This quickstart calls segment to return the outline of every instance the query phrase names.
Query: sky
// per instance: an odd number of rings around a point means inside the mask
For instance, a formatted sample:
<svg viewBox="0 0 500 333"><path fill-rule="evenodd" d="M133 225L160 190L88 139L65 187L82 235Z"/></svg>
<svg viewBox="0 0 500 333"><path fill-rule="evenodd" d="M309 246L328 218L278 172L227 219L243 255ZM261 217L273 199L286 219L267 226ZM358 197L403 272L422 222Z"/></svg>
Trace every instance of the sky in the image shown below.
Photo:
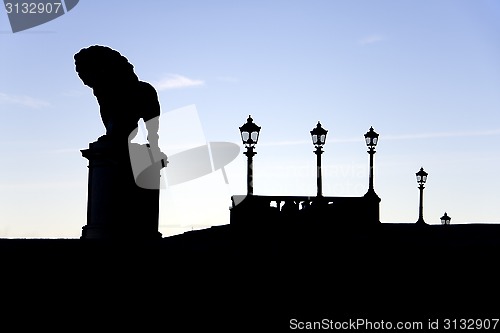
<svg viewBox="0 0 500 333"><path fill-rule="evenodd" d="M75 72L73 56L81 49L93 45L106 45L122 53L133 65L138 77L156 87L162 111L160 118L160 147L169 155L210 142L230 142L240 145L239 156L226 166L227 184L221 171L161 190L159 231L165 236L229 223L230 195L246 194L246 161L238 127L244 124L249 114L262 129L254 160L254 195L316 195L316 158L309 131L320 121L328 133L322 158L323 196L362 196L368 189L369 157L363 136L371 125L380 136L374 159L374 188L380 199L380 221L386 223L414 223L418 218L419 192L415 174L422 166L429 175L424 192L424 220L429 224L438 224L445 211L453 223L500 223L500 207L500 2L495 0L307 0L238 1L220 0L145 1L81 0L70 12L44 24L13 34L5 9L0 11L0 215L0 238L79 238L86 219L88 162L79 152L105 133L96 100L91 89L83 84Z"/></svg>

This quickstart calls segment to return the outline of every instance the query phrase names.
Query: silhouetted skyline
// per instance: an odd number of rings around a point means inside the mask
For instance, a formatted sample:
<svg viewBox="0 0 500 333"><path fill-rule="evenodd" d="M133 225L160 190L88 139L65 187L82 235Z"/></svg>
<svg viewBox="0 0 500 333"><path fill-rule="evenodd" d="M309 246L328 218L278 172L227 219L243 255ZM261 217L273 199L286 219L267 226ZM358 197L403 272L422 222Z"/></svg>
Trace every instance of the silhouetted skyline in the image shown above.
<svg viewBox="0 0 500 333"><path fill-rule="evenodd" d="M498 320L499 273L495 264L500 250L500 223L462 224L466 222L499 222L500 155L498 118L500 77L499 2L486 0L445 0L437 2L365 1L241 1L135 2L111 1L91 3L65 0L68 13L25 32L12 33L7 20L0 20L0 110L1 114L0 239L3 319L22 318L12 327L43 326L128 328L137 323L142 331L161 328L190 331L228 328L232 331L289 331L296 322L369 320L375 322L415 322L428 329L435 321L442 330L446 320L474 319L474 323ZM154 193L150 198L140 194L129 169L119 167L108 153L120 151L102 133L122 140L139 119L138 134L130 144L144 148L159 135L158 147L169 156L195 153L191 164L202 166L172 187L139 190ZM140 77L158 97L127 103L138 87L117 90L116 82L106 86L107 93L92 95L75 73L73 54L90 45L108 46L126 56ZM250 117L260 128L258 144L245 152L239 128ZM323 147L315 148L310 133L319 122L329 132ZM375 155L371 154L364 136L371 126L379 133ZM154 112L137 114L124 122L120 112L146 104ZM252 176L247 178L247 158L252 156ZM451 225L440 225L444 213L452 217ZM111 230L116 239L94 238ZM208 158L198 165L198 147ZM147 120L159 119L158 128L148 126ZM119 86L129 80L120 76ZM427 223L416 223L419 216Z"/></svg>
<svg viewBox="0 0 500 333"><path fill-rule="evenodd" d="M447 0L436 3L390 1L353 3L348 1L278 2L157 3L153 4L106 2L98 5L82 1L61 17L23 32L12 33L5 10L0 13L0 38L3 50L0 55L0 109L2 121L0 199L0 237L23 237L78 238L86 215L87 169L79 151L105 132L94 97L74 73L73 55L84 46L105 45L120 51L133 63L142 80L155 86L163 113L159 131L161 148L169 155L214 142L230 142L241 146L238 128L250 114L263 129L254 161L255 195L316 195L316 158L309 133L319 120L329 132L322 156L324 196L362 196L367 190L369 158L363 136L371 125L380 135L375 162L374 187L381 198L380 215L382 222L414 222L418 217L419 190L414 175L422 166L430 174L424 196L424 216L427 223L440 224L440 217L447 211L454 224L474 222L500 222L499 197L500 178L496 170L500 167L498 139L499 79L499 2ZM220 171L161 191L160 229L164 236L229 222L230 195L246 193L246 157L241 154L225 168L228 185ZM185 149L170 148L180 142L167 136L171 128L184 139ZM192 209L193 202L198 202L200 209Z"/></svg>

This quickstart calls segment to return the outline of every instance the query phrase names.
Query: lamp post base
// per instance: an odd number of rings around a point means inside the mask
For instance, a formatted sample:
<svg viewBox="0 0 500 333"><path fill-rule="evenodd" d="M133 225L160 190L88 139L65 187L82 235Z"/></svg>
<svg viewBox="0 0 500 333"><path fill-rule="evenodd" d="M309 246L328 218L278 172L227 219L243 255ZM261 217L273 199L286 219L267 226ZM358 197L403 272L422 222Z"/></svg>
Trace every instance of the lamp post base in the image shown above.
<svg viewBox="0 0 500 333"><path fill-rule="evenodd" d="M419 218L416 223L418 225L427 225L427 223L422 219L424 218Z"/></svg>
<svg viewBox="0 0 500 333"><path fill-rule="evenodd" d="M380 223L380 209L379 207L381 200L380 198L373 189L369 189L365 195L364 196L365 200L366 198L366 203L367 207L369 207L368 211L370 212L369 219L371 222Z"/></svg>
<svg viewBox="0 0 500 333"><path fill-rule="evenodd" d="M368 190L364 195L365 198L374 199L378 199L379 203L381 200L379 196L378 196L374 190L375 189L368 189Z"/></svg>

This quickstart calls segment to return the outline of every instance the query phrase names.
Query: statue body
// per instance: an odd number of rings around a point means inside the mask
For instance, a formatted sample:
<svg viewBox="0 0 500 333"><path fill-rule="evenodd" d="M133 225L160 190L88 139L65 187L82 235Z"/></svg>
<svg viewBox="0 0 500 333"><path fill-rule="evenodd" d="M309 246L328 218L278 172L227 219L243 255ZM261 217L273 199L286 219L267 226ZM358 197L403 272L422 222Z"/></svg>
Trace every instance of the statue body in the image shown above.
<svg viewBox="0 0 500 333"><path fill-rule="evenodd" d="M106 129L106 134L101 139L117 142L129 141L134 137L133 133L137 130L138 122L142 118L147 126L148 134L148 140L151 146L158 147L158 131L160 111L160 106L155 88L148 83L139 80L133 69L133 65L129 63L127 59L118 52L107 47L95 45L81 50L75 56L75 62L76 70L83 83L93 89L93 93L99 103L101 119Z"/></svg>
<svg viewBox="0 0 500 333"><path fill-rule="evenodd" d="M131 135L137 128L139 120L142 118L146 124L150 124L150 120L160 115L160 106L157 98L155 89L148 83L142 81L138 81L133 84L117 89L94 89L94 94L100 106L100 112L102 121L106 129L106 136L114 141L131 140ZM157 139L157 127L148 126L148 142L151 138L150 144L157 145Z"/></svg>
<svg viewBox="0 0 500 333"><path fill-rule="evenodd" d="M89 149L82 150L83 156L89 160L89 178L87 224L83 229L82 238L123 238L148 239L161 237L158 226L160 169L165 166L166 157L158 147L158 137L160 106L155 88L148 83L139 80L128 60L118 52L105 46L94 45L81 50L74 56L76 70L83 83L92 89L100 108L100 116L107 132L95 142L89 144ZM135 156L151 156L151 160L146 161L150 166L139 175L134 173L134 151L139 152L147 150L149 154L136 153ZM138 132L138 122L142 119L146 126L149 145L140 145L131 142ZM148 186L139 186L141 182Z"/></svg>

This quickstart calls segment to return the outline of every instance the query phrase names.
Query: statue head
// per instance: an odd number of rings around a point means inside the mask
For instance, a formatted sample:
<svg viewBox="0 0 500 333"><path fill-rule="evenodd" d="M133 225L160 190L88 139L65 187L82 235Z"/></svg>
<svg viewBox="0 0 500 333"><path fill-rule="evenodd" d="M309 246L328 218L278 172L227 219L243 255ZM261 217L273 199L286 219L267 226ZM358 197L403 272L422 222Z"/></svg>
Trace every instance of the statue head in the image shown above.
<svg viewBox="0 0 500 333"><path fill-rule="evenodd" d="M109 87L123 86L132 83L138 82L138 78L134 71L134 66L129 62L127 58L122 55L117 51L105 46L94 45L87 48L84 48L74 55L76 71L84 84L94 89L99 89Z"/></svg>

